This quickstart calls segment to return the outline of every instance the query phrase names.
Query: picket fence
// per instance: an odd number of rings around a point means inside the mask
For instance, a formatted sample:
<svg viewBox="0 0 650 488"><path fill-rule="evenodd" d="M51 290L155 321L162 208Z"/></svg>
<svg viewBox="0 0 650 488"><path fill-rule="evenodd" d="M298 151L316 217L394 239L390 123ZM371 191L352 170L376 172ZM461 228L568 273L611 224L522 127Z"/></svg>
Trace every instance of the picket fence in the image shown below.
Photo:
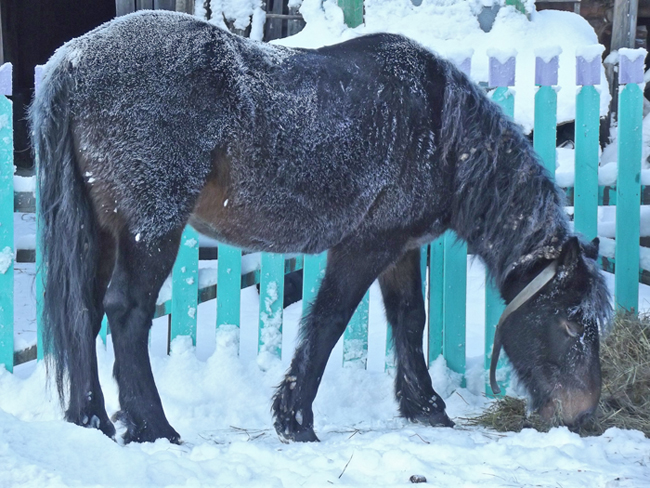
<svg viewBox="0 0 650 488"><path fill-rule="evenodd" d="M197 307L200 302L216 298L217 315L215 327L239 326L241 288L260 283L259 352L281 355L284 274L303 268L303 311L315 296L326 265L326 253L316 256L287 256L263 253L260 266L242 275L242 251L227 245L218 245L218 284L199 289L198 234L189 225L183 234L179 254L172 273L172 297L157 307L156 316L170 315L169 341L180 335L189 335L196 344ZM616 208L615 300L618 308L638 311L638 301L642 130L642 114L643 50L620 50L620 83L618 118L618 175L615 198ZM424 340L430 362L442 354L449 368L461 374L465 372L467 248L449 232L421 249L422 286L428 313L428 325ZM14 322L13 299L15 257L13 219L14 212L12 119L11 90L11 64L0 67L0 189L0 364L10 371L20 361L43 355L40 318L40 300L42 293L38 243L36 249L37 344L32 354L14 350ZM600 95L596 87L600 84L601 59L599 50L585 50L585 54L576 57L578 91L576 102L574 215L575 229L590 239L597 235L597 213L603 190L598 181ZM558 55L547 58L537 57L535 83L538 87L535 98L534 146L545 166L554 174L556 161L556 132ZM489 59L489 85L492 99L512 118L514 111L514 99L515 57L494 56ZM350 322L344 337L344 362L365 368L368 351L369 297L367 293ZM494 330L504 306L496 290L487 284L486 288L485 327L485 370L489 367ZM467 59L458 66L468 72L471 59ZM105 323L101 335L105 342L108 331ZM40 79L40 71L37 67L36 90Z"/></svg>

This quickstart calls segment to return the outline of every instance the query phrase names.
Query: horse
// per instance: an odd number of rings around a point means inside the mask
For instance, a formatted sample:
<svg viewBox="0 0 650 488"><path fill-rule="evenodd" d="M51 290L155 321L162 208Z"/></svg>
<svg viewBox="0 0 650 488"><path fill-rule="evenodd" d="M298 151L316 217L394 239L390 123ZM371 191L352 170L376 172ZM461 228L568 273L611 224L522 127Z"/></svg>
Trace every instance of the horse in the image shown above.
<svg viewBox="0 0 650 488"><path fill-rule="evenodd" d="M434 391L421 347L425 318L419 263L419 248L450 228L480 256L506 303L520 302L499 325L497 355L502 345L535 407L546 417L558 416L566 425L576 425L594 410L600 395L599 331L610 322L610 297L597 265L598 241L588 242L572 233L561 195L518 126L454 65L405 37L388 34L367 35L320 49L295 49L252 42L189 15L157 11L123 16L61 46L49 60L29 114L38 161L43 260L46 271L43 316L49 363L68 422L98 429L114 439L116 430L106 411L98 377L95 341L105 312L112 332L120 410L114 416L126 426L124 441L181 440L165 416L150 365L147 342L158 291L171 270L186 223L215 239L252 251L310 253L328 252L327 268L315 301L302 321L300 339L293 359L272 400L273 423L281 441L317 441L312 407L329 355L368 287L378 278L396 350L395 393L401 417L433 426L453 426L442 398ZM551 273L531 291L530 283L551 266Z"/></svg>

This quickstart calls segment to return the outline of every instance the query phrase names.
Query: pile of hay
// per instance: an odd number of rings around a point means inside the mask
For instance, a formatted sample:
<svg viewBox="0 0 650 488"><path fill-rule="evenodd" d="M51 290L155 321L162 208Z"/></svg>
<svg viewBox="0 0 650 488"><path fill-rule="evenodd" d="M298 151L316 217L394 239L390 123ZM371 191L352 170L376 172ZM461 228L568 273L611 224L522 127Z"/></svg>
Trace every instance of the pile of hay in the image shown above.
<svg viewBox="0 0 650 488"><path fill-rule="evenodd" d="M639 430L650 438L650 316L637 317L627 314L616 314L613 331L601 344L602 392L600 403L594 417L579 428L580 435L599 435L611 427ZM468 424L488 427L501 432L510 431L518 432L524 428L533 428L543 432L558 424L545 422L536 414L527 415L525 401L510 397L506 397L497 401L481 416L465 420Z"/></svg>

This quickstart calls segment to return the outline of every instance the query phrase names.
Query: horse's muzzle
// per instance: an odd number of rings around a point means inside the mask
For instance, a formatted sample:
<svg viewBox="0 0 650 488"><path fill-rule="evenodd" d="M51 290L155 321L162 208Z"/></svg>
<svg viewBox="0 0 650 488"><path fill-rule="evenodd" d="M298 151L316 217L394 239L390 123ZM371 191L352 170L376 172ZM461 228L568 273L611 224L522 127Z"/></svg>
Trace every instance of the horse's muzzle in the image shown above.
<svg viewBox="0 0 650 488"><path fill-rule="evenodd" d="M599 387L592 390L574 389L559 387L554 391L553 398L544 406L540 410L540 415L547 421L551 423L558 423L566 426L572 429L576 429L587 419L593 414L597 407L600 396L600 389Z"/></svg>

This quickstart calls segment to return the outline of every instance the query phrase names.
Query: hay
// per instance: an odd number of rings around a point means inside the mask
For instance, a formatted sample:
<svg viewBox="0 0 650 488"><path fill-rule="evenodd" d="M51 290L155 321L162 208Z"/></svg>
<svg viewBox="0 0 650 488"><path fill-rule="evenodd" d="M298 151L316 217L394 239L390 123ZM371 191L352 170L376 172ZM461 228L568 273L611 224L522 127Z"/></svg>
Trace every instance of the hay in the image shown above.
<svg viewBox="0 0 650 488"><path fill-rule="evenodd" d="M611 427L639 430L650 438L650 316L642 316L638 318L629 314L616 314L614 330L601 344L602 389L601 399L595 415L578 429L579 435L599 435ZM483 426L502 432L511 431L518 432L525 428L532 428L544 432L558 424L557 419L548 423L535 414L527 415L525 400L506 397L497 401L481 415L475 418L465 419L468 424Z"/></svg>

